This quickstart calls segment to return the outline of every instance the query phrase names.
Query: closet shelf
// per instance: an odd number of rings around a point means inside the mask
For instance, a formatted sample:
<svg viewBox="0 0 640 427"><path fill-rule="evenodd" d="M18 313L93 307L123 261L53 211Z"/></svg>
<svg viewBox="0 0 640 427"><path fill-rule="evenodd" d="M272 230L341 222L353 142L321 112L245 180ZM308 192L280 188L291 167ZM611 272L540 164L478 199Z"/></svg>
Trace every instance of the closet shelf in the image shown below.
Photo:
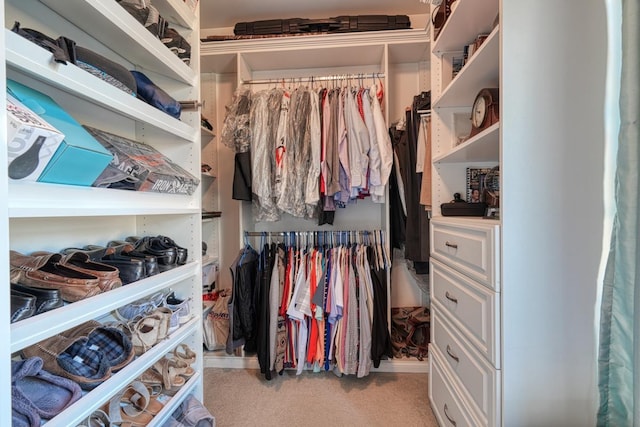
<svg viewBox="0 0 640 427"><path fill-rule="evenodd" d="M412 40L423 43L428 40L428 32L424 29L409 29L405 30L396 30L361 32L296 36L234 40L203 42L201 46L201 55L220 54L234 52L242 53L257 50L293 50L305 48L321 48L341 46L354 46L366 44L370 45L399 43L404 44Z"/></svg>
<svg viewBox="0 0 640 427"><path fill-rule="evenodd" d="M158 10L161 16L169 22L174 23L191 30L195 30L193 23L197 22L194 11L189 8L186 1L180 0L153 0L153 4Z"/></svg>
<svg viewBox="0 0 640 427"><path fill-rule="evenodd" d="M447 20L436 40L432 42L432 51L435 55L440 56L448 52L456 51L460 51L464 45L472 42L478 34L485 33L490 33L499 8L499 0L485 0L481 1L473 0L457 0L455 8Z"/></svg>
<svg viewBox="0 0 640 427"><path fill-rule="evenodd" d="M71 94L81 99L95 104L135 121L152 126L164 133L192 142L197 134L197 130L185 123L178 120L81 69L71 64L64 65L53 62L53 54L9 30L5 29L7 72L9 79L14 71Z"/></svg>
<svg viewBox="0 0 640 427"><path fill-rule="evenodd" d="M211 255L204 255L202 259L202 265L205 266L213 264L219 261L219 257Z"/></svg>
<svg viewBox="0 0 640 427"><path fill-rule="evenodd" d="M201 210L196 200L188 196L145 192L43 183L23 182L16 182L12 181L9 185L9 192L8 209L10 218L33 217L71 217L94 216L151 215L194 214L200 214Z"/></svg>
<svg viewBox="0 0 640 427"><path fill-rule="evenodd" d="M201 135L203 139L206 138L207 138L207 142L214 139L216 136L216 134L212 131L204 127L201 127Z"/></svg>
<svg viewBox="0 0 640 427"><path fill-rule="evenodd" d="M499 72L498 68L499 60L499 27L496 27L474 55L470 59L466 65L462 68L458 74L443 91L440 97L433 102L433 108L471 106L477 94L484 87L499 87Z"/></svg>
<svg viewBox="0 0 640 427"><path fill-rule="evenodd" d="M172 52L157 38L124 9L112 1L96 0L40 0L40 1L107 46L119 46L127 48L117 51L142 71L149 70L190 85L195 86L199 77L194 71ZM82 40L74 40L77 44L82 45Z"/></svg>
<svg viewBox="0 0 640 427"><path fill-rule="evenodd" d="M499 142L500 138L500 123L498 122L468 140L457 146L449 152L441 156L433 157L433 163L449 163L494 162L498 162L500 150Z"/></svg>
<svg viewBox="0 0 640 427"><path fill-rule="evenodd" d="M100 317L125 304L134 301L152 293L172 286L196 274L198 270L198 265L195 261L182 266L177 267L168 271L95 296L87 299L75 302L39 315L34 316L15 323L11 324L11 353L15 352L55 334L61 332L86 321Z"/></svg>
<svg viewBox="0 0 640 427"><path fill-rule="evenodd" d="M46 422L49 427L66 427L80 424L96 409L107 401L120 390L122 384L128 384L135 380L157 360L170 351L179 343L187 338L198 330L198 318L196 317L174 332L169 339L160 342L140 356L136 357L132 362L112 377L88 393L64 411L61 415ZM158 419L154 418L152 425L161 425L160 419L168 418L173 411L182 400L180 397L191 391L200 379L200 374L196 373L184 387L166 404L158 415Z"/></svg>
<svg viewBox="0 0 640 427"><path fill-rule="evenodd" d="M428 60L428 32L424 29L377 31L354 33L328 34L301 36L203 42L201 46L201 72L231 73L237 71L236 54L242 55L250 69L263 71L289 69L300 69L302 64L304 69L327 69L345 67L360 67L368 66L376 68L361 71L365 72L382 72L379 68L388 45L389 58L398 62L419 62Z"/></svg>

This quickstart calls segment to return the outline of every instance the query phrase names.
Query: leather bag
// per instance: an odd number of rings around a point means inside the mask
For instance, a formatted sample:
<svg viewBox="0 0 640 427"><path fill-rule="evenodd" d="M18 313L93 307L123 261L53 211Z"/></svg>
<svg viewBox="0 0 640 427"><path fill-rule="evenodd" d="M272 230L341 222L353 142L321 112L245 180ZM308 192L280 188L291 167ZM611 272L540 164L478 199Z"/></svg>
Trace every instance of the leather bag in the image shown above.
<svg viewBox="0 0 640 427"><path fill-rule="evenodd" d="M451 5L456 0L442 0L441 4L433 11L432 16L432 23L434 31L434 40L436 40L441 30L445 24L451 13Z"/></svg>

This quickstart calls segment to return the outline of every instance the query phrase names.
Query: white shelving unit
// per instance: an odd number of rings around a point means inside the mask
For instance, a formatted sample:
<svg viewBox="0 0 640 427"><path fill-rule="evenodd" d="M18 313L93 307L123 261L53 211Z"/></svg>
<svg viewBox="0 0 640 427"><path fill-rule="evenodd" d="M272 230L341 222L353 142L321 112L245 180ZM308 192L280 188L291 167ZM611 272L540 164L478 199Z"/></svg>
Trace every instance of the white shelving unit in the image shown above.
<svg viewBox="0 0 640 427"><path fill-rule="evenodd" d="M165 406L150 425L161 425L186 396L192 393L202 399L202 342L201 301L202 231L200 190L188 196L81 187L51 184L8 181L6 174L0 181L0 191L7 202L0 211L1 225L7 230L0 244L6 255L0 263L0 270L9 276L8 253L10 249L26 254L41 250L57 252L64 248L90 244L105 245L109 241L135 235L166 235L190 251L187 264L163 273L13 324L3 324L9 338L3 372L10 372L8 360L19 355L21 349L91 319L108 320L116 308L161 290L172 289L179 298L190 298L193 319L182 326L166 340L156 345L56 417L46 422L47 426L67 426L79 424L92 412L180 343L188 344L197 354L196 374ZM181 0L154 0L165 18L196 48L192 50L190 65L185 64L115 2L92 0L51 1L45 0L6 0L0 10L5 18L5 28L10 28L16 20L25 28L32 28L54 37L65 35L81 46L91 49L129 69L141 71L177 100L199 100L199 12L190 10ZM7 76L51 96L79 122L153 146L196 176L200 176L200 111L184 111L178 120L127 94L71 64L64 65L53 62L51 53L6 29L1 37ZM10 408L10 375L2 375L2 386L6 388L1 407ZM0 417L0 425L11 425L11 413L7 409ZM0 166L7 164L6 151L1 151ZM2 303L2 312L9 318L8 302Z"/></svg>
<svg viewBox="0 0 640 427"><path fill-rule="evenodd" d="M489 426L595 425L598 404L597 383L597 323L599 276L603 247L604 216L603 201L605 137L604 127L606 42L606 4L597 1L539 2L514 2L495 0L459 0L431 50L433 206L450 201L455 192L466 193L466 167L500 167L500 220L442 216L439 210L433 211L431 279L432 307L429 398L440 425ZM468 117L476 95L484 87L500 87L500 122L459 144L455 118ZM490 35L453 79L452 59L481 33ZM563 25L551 25L540 31L550 7Z"/></svg>
<svg viewBox="0 0 640 427"><path fill-rule="evenodd" d="M341 34L330 34L300 37L225 41L203 43L201 47L201 62L203 99L207 102L207 117L216 121L215 129L221 129L225 114L225 105L230 102L235 89L244 82L267 79L334 76L339 75L378 74L384 87L384 112L388 124L404 117L406 107L411 105L414 95L430 89L428 32L421 29ZM321 229L314 222L288 216L275 223L253 221L251 204L231 200L231 184L233 176L233 154L229 148L218 144L220 205L223 212L223 225L220 229L220 241L227 242L220 247L221 288L231 288L228 269L242 244L244 231L261 231L312 230ZM336 230L383 229L388 237L389 225L388 205L363 200L338 212L332 228ZM211 356L213 361L209 366L251 366L251 361L229 361L230 358ZM394 360L399 370L413 370L416 366L406 368L404 361ZM426 371L426 363L418 361L418 370ZM268 87L253 83L252 89L256 91ZM395 368L385 364L385 368L391 370Z"/></svg>

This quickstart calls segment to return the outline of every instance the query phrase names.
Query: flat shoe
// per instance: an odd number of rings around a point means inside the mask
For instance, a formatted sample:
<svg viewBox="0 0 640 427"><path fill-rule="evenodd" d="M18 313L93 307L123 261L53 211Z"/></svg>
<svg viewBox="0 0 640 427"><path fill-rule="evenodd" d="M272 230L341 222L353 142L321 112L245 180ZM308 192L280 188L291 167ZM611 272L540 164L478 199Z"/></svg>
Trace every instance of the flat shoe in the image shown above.
<svg viewBox="0 0 640 427"><path fill-rule="evenodd" d="M120 278L118 269L110 265L93 261L86 252L75 251L62 256L58 263L63 266L76 271L97 277L99 281L99 286L102 292L105 292L122 286L122 282ZM31 253L31 256L43 256L52 255L52 252L41 251Z"/></svg>
<svg viewBox="0 0 640 427"><path fill-rule="evenodd" d="M59 289L63 300L69 302L74 302L94 296L102 292L99 286L99 281L96 276L83 273L61 265L62 254L57 253L38 256L29 256L10 250L10 282L31 286L49 289Z"/></svg>
<svg viewBox="0 0 640 427"><path fill-rule="evenodd" d="M10 285L12 291L15 291L35 297L35 314L43 313L63 306L63 302L60 291L56 289L48 289L30 286L15 283Z"/></svg>
<svg viewBox="0 0 640 427"><path fill-rule="evenodd" d="M112 374L110 366L104 354L91 348L86 337L67 338L61 335L55 335L21 350L24 358L39 357L44 361L44 369L52 374L65 377L75 382L84 390L91 390L110 378Z"/></svg>
<svg viewBox="0 0 640 427"><path fill-rule="evenodd" d="M12 289L10 293L11 313L10 322L14 323L33 316L36 311L36 298L32 295L26 294Z"/></svg>
<svg viewBox="0 0 640 427"><path fill-rule="evenodd" d="M43 370L43 360L37 356L24 360L16 361L12 359L12 386L15 390L16 395L22 395L22 400L27 400L34 407L41 418L49 419L55 417L72 404L81 398L82 394L80 386L71 380L55 375Z"/></svg>
<svg viewBox="0 0 640 427"><path fill-rule="evenodd" d="M117 328L106 326L99 322L94 320L90 320L66 331L60 334L69 338L86 337L88 346L93 349L101 351L104 355L108 364L114 373L128 365L133 359L135 355L132 343L129 337L121 330Z"/></svg>

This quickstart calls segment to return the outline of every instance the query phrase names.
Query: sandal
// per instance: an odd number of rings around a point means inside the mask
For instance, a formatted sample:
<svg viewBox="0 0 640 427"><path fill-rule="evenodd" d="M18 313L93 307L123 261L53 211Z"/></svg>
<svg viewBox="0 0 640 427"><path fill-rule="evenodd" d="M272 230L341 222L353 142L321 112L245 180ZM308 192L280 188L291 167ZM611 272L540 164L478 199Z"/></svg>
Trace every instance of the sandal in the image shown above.
<svg viewBox="0 0 640 427"><path fill-rule="evenodd" d="M138 356L144 353L154 346L159 340L159 333L161 321L160 316L150 315L144 317L136 322L131 328L131 339L135 353Z"/></svg>
<svg viewBox="0 0 640 427"><path fill-rule="evenodd" d="M172 396L186 383L186 379L181 374L181 368L175 360L164 358L157 361L153 366L155 370L161 374L165 394Z"/></svg>
<svg viewBox="0 0 640 427"><path fill-rule="evenodd" d="M142 374L137 380L141 382L149 389L151 396L157 396L163 392L163 381L162 374L155 369L154 367L150 367L144 372Z"/></svg>
<svg viewBox="0 0 640 427"><path fill-rule="evenodd" d="M154 414L147 410L150 400L149 392L146 386L138 381L134 381L111 398L100 410L106 412L111 423L123 427L142 427L146 426L152 421Z"/></svg>
<svg viewBox="0 0 640 427"><path fill-rule="evenodd" d="M97 409L80 425L77 427L109 427L113 426L109 417L103 410Z"/></svg>
<svg viewBox="0 0 640 427"><path fill-rule="evenodd" d="M193 364L196 360L196 353L186 344L182 343L173 350L173 354L176 359L181 360L185 362L189 365ZM182 349L182 351L179 350Z"/></svg>

